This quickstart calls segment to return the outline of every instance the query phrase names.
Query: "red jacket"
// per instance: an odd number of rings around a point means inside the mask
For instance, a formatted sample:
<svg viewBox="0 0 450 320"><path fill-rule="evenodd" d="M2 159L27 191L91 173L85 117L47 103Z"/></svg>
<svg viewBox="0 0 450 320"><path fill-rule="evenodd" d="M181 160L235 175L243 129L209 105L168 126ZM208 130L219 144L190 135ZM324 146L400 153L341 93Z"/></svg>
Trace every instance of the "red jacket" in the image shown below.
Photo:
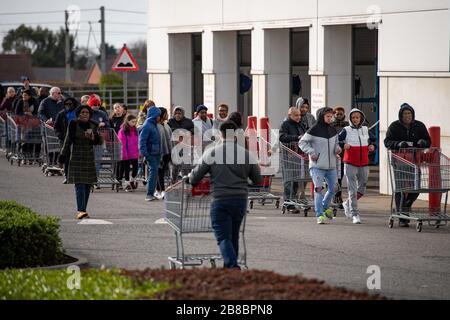
<svg viewBox="0 0 450 320"><path fill-rule="evenodd" d="M342 143L349 144L351 149L345 150L343 161L348 164L358 167L368 166L369 162L369 145L374 144L374 138L369 132L368 127L360 125L356 126L352 125L344 127L344 128L339 135L339 141ZM357 112L361 113L362 117L361 123L364 123L365 119L364 113L360 110L354 108L350 113L350 121L352 113Z"/></svg>

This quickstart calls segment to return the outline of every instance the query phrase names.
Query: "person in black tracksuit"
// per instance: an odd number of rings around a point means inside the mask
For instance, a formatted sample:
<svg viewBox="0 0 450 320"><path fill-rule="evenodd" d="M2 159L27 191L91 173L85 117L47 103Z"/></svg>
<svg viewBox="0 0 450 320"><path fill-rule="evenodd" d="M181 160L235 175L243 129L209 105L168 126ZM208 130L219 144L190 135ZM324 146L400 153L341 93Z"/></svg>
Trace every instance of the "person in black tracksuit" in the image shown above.
<svg viewBox="0 0 450 320"><path fill-rule="evenodd" d="M400 149L409 148L427 148L431 146L431 139L425 124L415 119L415 112L412 106L406 103L401 105L399 112L399 119L389 125L384 142L386 148L390 150L397 151ZM395 199L397 210L401 207L406 211L410 210L412 205L419 195L418 193L414 193L404 194L403 203L400 204L401 197L401 193L399 192L395 194ZM407 227L408 225L407 220L400 220L400 225Z"/></svg>
<svg viewBox="0 0 450 320"><path fill-rule="evenodd" d="M295 107L291 107L288 113L288 117L282 124L280 128L279 135L279 139L282 144L287 144L289 148L298 153L299 151L298 143L301 138L305 133L306 131L300 120L301 120L301 117L299 109ZM290 200L295 200L297 195L299 185L298 182L286 182L284 185L284 197L285 201ZM298 213L298 211L295 207L292 206L287 209ZM304 194L304 185L301 192Z"/></svg>
<svg viewBox="0 0 450 320"><path fill-rule="evenodd" d="M349 121L345 120L346 116L345 115L345 110L342 106L338 106L333 109L334 115L334 119L331 125L337 129L338 135L345 127L350 126ZM338 205L340 209L345 209L343 208L342 191L340 190L335 193L333 202ZM338 173L338 183L341 189L342 187L342 181L344 174L344 163L345 162L341 161L341 167ZM341 145L342 151L340 155L341 159L345 158L344 157L344 149Z"/></svg>

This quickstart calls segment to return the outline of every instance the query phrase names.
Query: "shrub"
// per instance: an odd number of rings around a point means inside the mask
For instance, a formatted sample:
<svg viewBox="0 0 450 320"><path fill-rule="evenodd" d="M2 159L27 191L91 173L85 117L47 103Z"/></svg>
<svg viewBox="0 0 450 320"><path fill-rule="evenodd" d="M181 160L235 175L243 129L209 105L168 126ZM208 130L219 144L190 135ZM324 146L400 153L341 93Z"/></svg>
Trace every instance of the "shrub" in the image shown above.
<svg viewBox="0 0 450 320"><path fill-rule="evenodd" d="M169 287L163 283L156 283L152 280L140 281L131 278L120 274L119 270L102 270L90 269L88 270L82 270L79 275L79 290L75 285L75 273L64 270L0 270L0 300L109 300L138 299L151 299L156 293Z"/></svg>
<svg viewBox="0 0 450 320"><path fill-rule="evenodd" d="M0 269L9 268L22 268L46 266L60 263L64 256L62 250L62 243L59 234L59 219L55 217L48 217L40 216L28 208L11 201L0 201Z"/></svg>

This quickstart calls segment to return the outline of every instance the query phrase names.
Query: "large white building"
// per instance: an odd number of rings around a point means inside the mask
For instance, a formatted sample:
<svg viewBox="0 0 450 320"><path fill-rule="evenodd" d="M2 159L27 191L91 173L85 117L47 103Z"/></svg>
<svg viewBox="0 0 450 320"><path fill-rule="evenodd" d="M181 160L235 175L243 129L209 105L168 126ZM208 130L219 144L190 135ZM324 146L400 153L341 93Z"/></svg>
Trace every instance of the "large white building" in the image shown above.
<svg viewBox="0 0 450 320"><path fill-rule="evenodd" d="M382 144L388 125L398 118L399 106L405 101L416 108L416 117L428 126L440 126L443 151L450 154L450 28L449 0L338 0L149 0L148 65L150 97L159 105L169 106L182 105L189 110L202 102L212 108L222 102L245 115L268 116L273 127L278 127L287 111L299 95L312 99L315 107L323 104L330 106L343 105L347 110L356 105L365 111L371 124L380 121L377 129ZM389 191L385 148L380 146L380 191L385 194ZM240 93L241 77L252 79L251 89Z"/></svg>

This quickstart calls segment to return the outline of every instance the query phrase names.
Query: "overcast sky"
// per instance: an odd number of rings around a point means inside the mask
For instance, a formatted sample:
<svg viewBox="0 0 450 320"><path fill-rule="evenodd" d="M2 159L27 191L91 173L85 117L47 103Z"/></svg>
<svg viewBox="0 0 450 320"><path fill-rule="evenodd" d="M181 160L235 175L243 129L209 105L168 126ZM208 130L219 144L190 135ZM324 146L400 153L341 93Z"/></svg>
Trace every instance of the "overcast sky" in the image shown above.
<svg viewBox="0 0 450 320"><path fill-rule="evenodd" d="M22 23L35 27L39 24L43 27L53 30L57 30L64 25L64 12L69 6L73 5L77 6L81 9L80 16L80 26L77 36L76 45L83 47L87 47L89 38L89 47L94 50L98 50L100 43L100 12L99 7L105 6L106 36L106 42L112 44L117 48L122 47L123 43L130 43L140 39L146 40L148 0L41 0L37 1L13 0L1 1L0 12L0 43L8 30L15 28ZM91 21L93 31L89 37L89 32L90 28L89 21ZM143 14L137 14L123 11L136 11ZM24 14L12 14L11 13L22 13ZM33 12L32 14L26 14L24 13ZM3 50L0 44L0 51ZM71 33L75 35L75 30Z"/></svg>

